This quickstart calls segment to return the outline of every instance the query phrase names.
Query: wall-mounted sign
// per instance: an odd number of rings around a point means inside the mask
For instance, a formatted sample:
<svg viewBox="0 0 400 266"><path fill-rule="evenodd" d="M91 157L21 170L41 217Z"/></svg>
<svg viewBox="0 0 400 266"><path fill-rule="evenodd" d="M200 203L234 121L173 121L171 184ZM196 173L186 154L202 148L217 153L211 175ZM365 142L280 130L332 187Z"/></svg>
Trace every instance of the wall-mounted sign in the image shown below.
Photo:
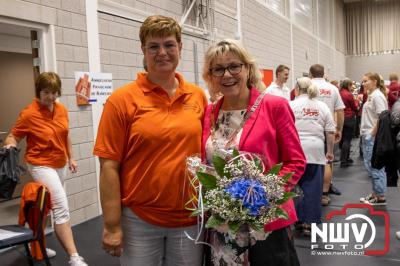
<svg viewBox="0 0 400 266"><path fill-rule="evenodd" d="M88 105L95 102L97 103L104 104L109 95L113 92L112 75L111 73L102 73L80 72L75 72L75 89L76 93L77 105Z"/></svg>
<svg viewBox="0 0 400 266"><path fill-rule="evenodd" d="M263 69L261 70L263 74L263 81L267 88L272 82L273 80L273 70L269 69Z"/></svg>

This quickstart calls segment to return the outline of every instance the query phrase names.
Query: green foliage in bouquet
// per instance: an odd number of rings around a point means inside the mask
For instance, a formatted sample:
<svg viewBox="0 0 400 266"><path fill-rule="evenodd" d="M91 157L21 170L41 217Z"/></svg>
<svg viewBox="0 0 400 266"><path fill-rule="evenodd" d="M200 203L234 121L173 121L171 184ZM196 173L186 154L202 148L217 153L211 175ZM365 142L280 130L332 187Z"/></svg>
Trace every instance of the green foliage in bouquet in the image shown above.
<svg viewBox="0 0 400 266"><path fill-rule="evenodd" d="M283 164L278 164L274 166L265 173L265 168L263 162L259 156L249 153L240 153L236 150L233 150L232 155L227 159L217 156L213 157L214 173L204 172L200 170L196 172L196 176L201 185L197 190L202 190L202 206L192 211L192 216L196 216L207 211L209 217L205 225L208 228L214 228L220 231L222 227L227 228L230 234L235 234L241 226L246 225L252 230L263 232L265 224L269 223L279 218L288 219L288 214L279 206L297 195L295 193L285 191L285 185L294 173L288 173L282 176L277 176Z"/></svg>

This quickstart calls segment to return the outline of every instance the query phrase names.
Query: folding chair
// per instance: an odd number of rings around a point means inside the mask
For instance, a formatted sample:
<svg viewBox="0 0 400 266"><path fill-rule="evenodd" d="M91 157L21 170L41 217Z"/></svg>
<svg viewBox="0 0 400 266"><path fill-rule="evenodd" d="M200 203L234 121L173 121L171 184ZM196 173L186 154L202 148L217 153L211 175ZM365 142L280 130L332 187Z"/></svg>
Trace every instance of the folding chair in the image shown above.
<svg viewBox="0 0 400 266"><path fill-rule="evenodd" d="M48 203L47 200L49 192L46 190L45 186L41 185L37 194L37 198L35 202L27 202L23 210L26 216L27 220L36 218L34 217L28 217L37 214L37 225L36 232L30 229L20 225L10 225L0 226L0 231L5 230L17 233L20 233L15 236L0 240L0 249L2 249L14 246L23 244L25 248L27 254L28 264L31 266L35 265L29 248L28 243L37 240L39 244L41 252L44 258L45 262L47 266L52 266L46 252L44 244L44 229L43 227L45 219L46 214L45 210Z"/></svg>

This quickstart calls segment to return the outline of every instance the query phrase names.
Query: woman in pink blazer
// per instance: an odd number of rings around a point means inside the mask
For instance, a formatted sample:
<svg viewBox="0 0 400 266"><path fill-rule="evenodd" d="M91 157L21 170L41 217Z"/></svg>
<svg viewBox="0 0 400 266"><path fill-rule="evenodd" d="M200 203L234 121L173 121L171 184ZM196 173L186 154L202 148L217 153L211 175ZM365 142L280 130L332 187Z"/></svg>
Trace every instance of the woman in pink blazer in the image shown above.
<svg viewBox="0 0 400 266"><path fill-rule="evenodd" d="M235 147L239 150L258 154L262 156L267 169L279 163L284 163L279 175L294 172L286 187L288 191L293 189L305 169L306 161L295 126L293 114L287 100L283 98L271 95L264 95L265 86L261 80L261 74L254 60L250 55L238 42L231 40L224 40L210 47L206 54L203 77L207 84L212 97L222 96L216 103L208 106L205 115L203 128L202 147L202 156L204 160L210 163L213 155L223 149ZM273 231L266 240L257 242L246 250L229 243L219 243L219 245L230 245L226 250L236 250L230 254L217 254L213 250L210 259L211 265L222 265L226 263L230 265L249 265L299 265L289 226L298 220L292 199L282 206L290 216L287 220L279 219L265 226L265 231ZM258 106L247 120L243 119L257 100L259 102Z"/></svg>

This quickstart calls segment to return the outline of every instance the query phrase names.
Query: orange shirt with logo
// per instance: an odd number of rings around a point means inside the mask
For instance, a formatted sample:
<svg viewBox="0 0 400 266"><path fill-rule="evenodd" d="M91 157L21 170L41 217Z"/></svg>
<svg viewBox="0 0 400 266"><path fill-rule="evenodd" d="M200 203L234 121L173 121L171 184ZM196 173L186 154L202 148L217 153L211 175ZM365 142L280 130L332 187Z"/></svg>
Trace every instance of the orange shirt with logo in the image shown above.
<svg viewBox="0 0 400 266"><path fill-rule="evenodd" d="M32 103L22 110L11 132L16 138L21 139L26 137L27 146L26 147L25 160L30 164L40 166L46 166L54 168L60 168L66 166L68 155L68 113L66 109L62 104L57 102L55 103L53 112L43 105L40 104L38 99L35 99Z"/></svg>
<svg viewBox="0 0 400 266"><path fill-rule="evenodd" d="M186 174L185 158L195 154L200 154L201 146L202 120L207 101L201 88L186 82L180 74L175 75L179 82L179 86L171 99L163 88L148 81L146 73L138 73L136 81L128 84L114 92L108 99L104 107L98 131L94 152L99 157L114 160L120 162L120 184L122 204L131 208L134 213L147 222L156 225L166 227L180 227L196 224L196 219L189 217L191 211L185 210L185 203L191 198L189 180Z"/></svg>

